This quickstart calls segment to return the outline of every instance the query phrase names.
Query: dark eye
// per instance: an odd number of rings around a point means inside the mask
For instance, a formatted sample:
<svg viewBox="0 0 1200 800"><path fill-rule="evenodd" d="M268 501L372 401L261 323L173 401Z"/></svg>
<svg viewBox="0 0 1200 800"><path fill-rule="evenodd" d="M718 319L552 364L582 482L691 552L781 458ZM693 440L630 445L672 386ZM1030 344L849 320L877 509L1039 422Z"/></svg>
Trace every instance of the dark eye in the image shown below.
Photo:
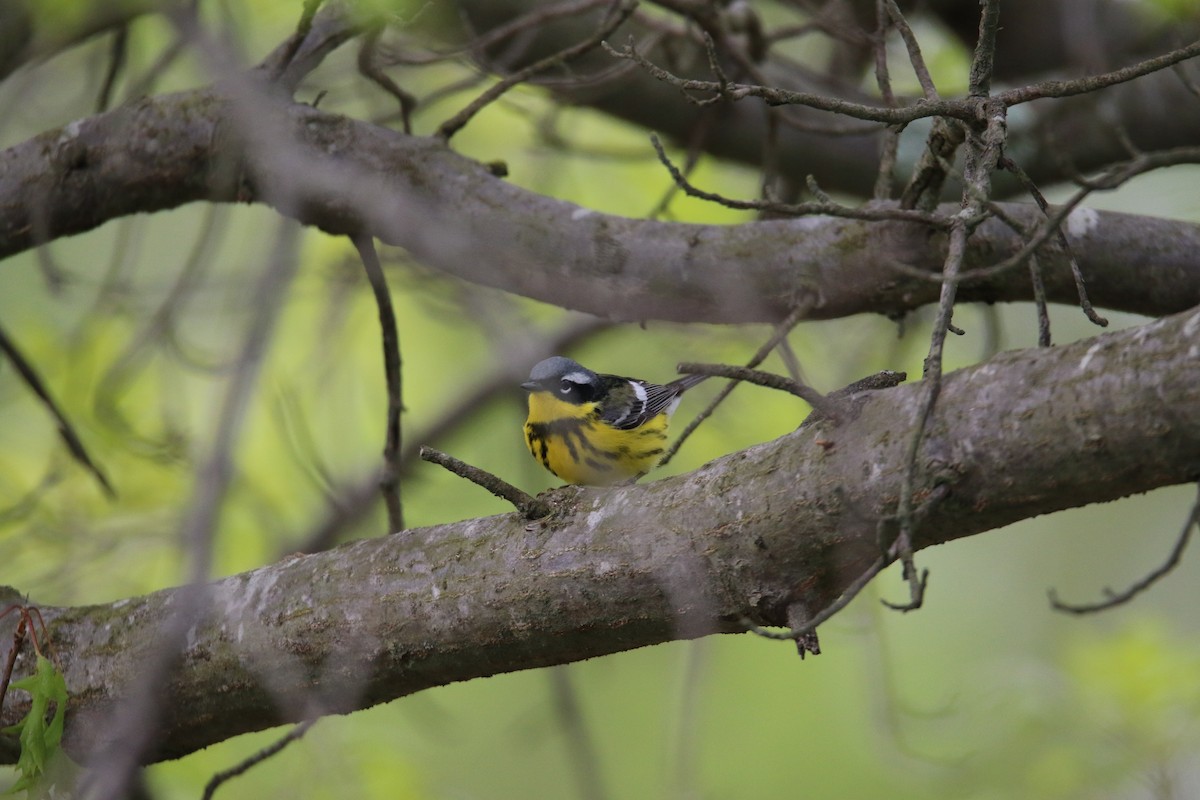
<svg viewBox="0 0 1200 800"><path fill-rule="evenodd" d="M575 384L568 380L564 379L560 383L560 392L565 395L570 393L575 388Z"/></svg>

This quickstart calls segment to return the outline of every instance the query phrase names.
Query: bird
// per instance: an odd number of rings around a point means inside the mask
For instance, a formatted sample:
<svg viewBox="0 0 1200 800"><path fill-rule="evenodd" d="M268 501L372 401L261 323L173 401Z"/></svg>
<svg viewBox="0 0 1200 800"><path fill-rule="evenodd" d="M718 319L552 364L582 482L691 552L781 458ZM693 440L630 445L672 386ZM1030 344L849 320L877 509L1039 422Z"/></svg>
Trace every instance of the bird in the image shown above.
<svg viewBox="0 0 1200 800"><path fill-rule="evenodd" d="M524 426L525 441L532 455L549 471L569 484L604 486L633 482L659 464L663 455L669 418L680 401L681 394L709 376L689 375L661 386L639 379L593 372L570 358L555 356L537 363L521 387L528 391L528 416Z"/></svg>

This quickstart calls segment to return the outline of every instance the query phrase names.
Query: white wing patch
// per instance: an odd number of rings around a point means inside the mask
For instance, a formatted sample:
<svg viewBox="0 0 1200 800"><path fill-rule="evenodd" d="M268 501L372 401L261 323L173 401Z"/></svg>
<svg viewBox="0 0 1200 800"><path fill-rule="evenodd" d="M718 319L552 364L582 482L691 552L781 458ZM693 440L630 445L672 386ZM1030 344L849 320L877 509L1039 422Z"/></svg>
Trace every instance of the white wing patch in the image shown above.
<svg viewBox="0 0 1200 800"><path fill-rule="evenodd" d="M623 424L630 420L635 420L630 427L635 427L643 422L641 418L644 412L648 395L644 387L640 382L633 380L628 381L633 390L636 398L620 416L609 423L614 427L621 428Z"/></svg>

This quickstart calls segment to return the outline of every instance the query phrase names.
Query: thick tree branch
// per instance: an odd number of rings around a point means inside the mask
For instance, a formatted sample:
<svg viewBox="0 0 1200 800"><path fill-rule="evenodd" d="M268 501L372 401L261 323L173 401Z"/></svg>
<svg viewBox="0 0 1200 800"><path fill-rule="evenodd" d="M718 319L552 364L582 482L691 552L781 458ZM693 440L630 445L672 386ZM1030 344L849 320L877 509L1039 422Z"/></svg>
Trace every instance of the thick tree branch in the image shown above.
<svg viewBox="0 0 1200 800"><path fill-rule="evenodd" d="M912 223L863 221L817 217L716 226L636 220L602 214L518 188L431 139L417 138L297 104L261 104L253 127L239 119L235 103L212 91L195 91L151 99L51 130L0 154L0 257L131 214L158 211L197 201L258 201L336 234L366 230L387 243L403 246L425 263L468 280L610 318L725 322L778 321L799 303L810 305L809 320L864 312L899 313L937 300L938 284L909 274L913 269L936 274L945 258L945 238ZM1068 238L1097 306L1153 315L1177 312L1200 303L1200 225L1092 210L1077 210L1068 220ZM1002 260L1022 244L1010 228L994 219L976 228L964 257L963 273ZM967 301L1029 300L1034 294L1025 271L1013 269L961 286L958 298ZM1067 303L1078 301L1069 259L1054 245L1038 253L1048 300ZM1003 210L1026 229L1036 229L1042 213L1032 205L1005 205Z"/></svg>
<svg viewBox="0 0 1200 800"><path fill-rule="evenodd" d="M230 736L303 716L313 692L338 712L356 709L453 681L582 659L674 639L741 630L739 620L785 625L789 607L802 602L814 615L831 603L878 559L879 525L893 525L920 384L865 393L855 419L834 427L827 420L710 463L696 472L644 485L607 490L566 488L549 495L554 511L536 523L512 514L410 530L405 536L362 541L233 576L210 585L211 616L190 631L186 650L171 680L157 759L181 755ZM1068 346L1009 352L978 366L947 374L919 453L915 499L940 496L923 521L913 546L928 547L1053 511L1112 499L1200 477L1200 310ZM74 699L67 722L69 748L78 756L104 748L109 705L138 679L181 590L166 590L104 606L42 609ZM25 711L19 701L4 709L0 724L10 724ZM22 651L17 674L28 674L33 658ZM0 738L0 757L12 753Z"/></svg>
<svg viewBox="0 0 1200 800"><path fill-rule="evenodd" d="M1192 145L1200 134L1200 107L1177 76L1166 70L1095 93L1054 102L1035 102L1026 107L1009 132L1010 153L1020 156L1022 165L1038 183L1070 180L1072 170L1090 171L1124 159L1129 154L1113 129L1124 129L1140 149L1149 150ZM788 115L802 124L781 126L775 139L777 166L781 174L800 184L811 174L828 190L870 197L876 180L885 129L863 130L854 135L830 135L816 131L838 125L838 118L813 109L790 109ZM703 111L646 73L622 74L620 81L555 84L549 88L568 104L590 106L683 143L692 141ZM1069 78L1082 72L1062 43L1040 49L1028 42L1065 25L1067 41L1079 46L1078 2L1065 9L1061 3L1041 2L1036 8L1007 12L1009 21L1000 32L1012 45L997 56L1010 66L1014 57L1032 64L1020 77ZM694 145L713 155L758 166L766 160L769 118L758 103L723 104L722 122ZM872 103L876 100L860 91L857 79L839 82L827 76L811 74L772 51L758 68L765 85L796 91L811 92L858 103ZM678 74L686 79L713 80L699 41L675 37L646 50L644 56L657 65L679 64ZM588 35L595 22L581 15L541 26L510 70ZM456 0L482 36L539 7L531 0ZM1105 34L1124 40L1125 48L1097 47L1111 55L1118 54L1127 65L1171 48L1168 42L1188 33L1175 31L1149 45L1162 50L1138 51L1148 46L1126 19ZM970 41L978 26L979 5L947 2L941 13L960 19ZM610 42L654 41L654 30L634 19L610 38ZM903 131L906 147L919 148L928 131L915 125ZM599 72L611 66L600 55L579 65L582 72ZM998 191L1010 194L1021 191L1018 184L1005 176L997 176ZM949 186L944 198L958 193L961 187Z"/></svg>

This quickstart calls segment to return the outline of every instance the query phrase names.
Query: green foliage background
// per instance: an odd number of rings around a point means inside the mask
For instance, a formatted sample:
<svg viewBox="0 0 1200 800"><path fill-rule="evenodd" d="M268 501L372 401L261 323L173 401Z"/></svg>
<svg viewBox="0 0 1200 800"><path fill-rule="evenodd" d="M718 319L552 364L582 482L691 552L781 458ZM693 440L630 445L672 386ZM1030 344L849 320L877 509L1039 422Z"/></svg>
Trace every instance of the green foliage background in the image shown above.
<svg viewBox="0 0 1200 800"><path fill-rule="evenodd" d="M572 685L610 797L744 797L1041 798L1186 796L1197 784L1200 639L1193 610L1200 571L1195 558L1130 606L1097 617L1072 619L1050 611L1044 592L1053 585L1067 599L1088 599L1138 578L1166 556L1192 499L1186 487L1030 521L919 554L932 576L926 608L904 617L882 609L879 597L900 598L904 584L890 571L821 632L823 655L800 662L788 647L742 634L660 646L561 668L502 676L441 688L352 715L321 720L302 741L221 789L217 797L511 798L580 796L553 681ZM177 532L198 465L206 456L226 375L254 306L246 297L283 223L262 207L193 208L124 220L0 265L0 320L36 365L120 491L110 502L66 455L46 414L6 365L0 366L0 580L50 605L104 602L177 584L185 575ZM382 449L384 393L374 304L349 243L304 230L297 275L237 453L238 479L221 516L214 577L253 568L293 551L326 509L321 470L344 479L366 475ZM556 111L538 90L518 90L487 111L454 141L457 149L483 160L504 159L515 183L598 210L636 216L652 210L670 186L643 133L583 110ZM561 325L563 311L448 279L386 252L404 354L405 436L413 439L517 343ZM860 318L801 326L791 339L811 383L827 391L880 368L920 371L929 325L920 313L906 321L902 338L886 319ZM680 360L743 362L768 330L650 324L601 333L570 353L593 368L666 380ZM19 72L0 88L0 146L88 113L104 63L104 43L94 43ZM793 429L808 411L790 397L744 386L690 442L667 471L679 471ZM513 386L440 446L533 492L554 485L521 446L522 394ZM507 511L501 503L435 467L420 464L405 485L405 511L412 526ZM156 798L195 798L209 777L278 737L271 731L242 737L147 771ZM1033 308L961 308L955 321L969 332L950 344L949 367L986 357L990 335L1004 349L1036 342ZM1142 178L1093 205L1191 219L1200 216L1192 169ZM129 354L183 269L203 228L214 221L221 234L176 318L171 339ZM330 89L322 108L378 116L384 99L352 77L352 56L337 53L300 98ZM299 5L261 1L232 9L249 63L288 35ZM694 183L733 196L756 195L754 173L709 159L693 174ZM145 18L133 26L132 74L146 68L172 32L159 19ZM727 210L677 198L668 218L725 224L747 219ZM1095 334L1076 310L1057 308L1051 312L1057 342ZM209 78L193 59L175 66L154 91L203 85ZM420 110L416 129L427 133L471 94L462 92ZM965 58L945 42L930 61L953 89ZM382 535L386 523L378 511L353 532L355 537ZM586 158L553 146L541 133L549 123ZM683 405L677 421L696 413L713 389L703 387ZM458 73L441 67L410 78L429 87Z"/></svg>

